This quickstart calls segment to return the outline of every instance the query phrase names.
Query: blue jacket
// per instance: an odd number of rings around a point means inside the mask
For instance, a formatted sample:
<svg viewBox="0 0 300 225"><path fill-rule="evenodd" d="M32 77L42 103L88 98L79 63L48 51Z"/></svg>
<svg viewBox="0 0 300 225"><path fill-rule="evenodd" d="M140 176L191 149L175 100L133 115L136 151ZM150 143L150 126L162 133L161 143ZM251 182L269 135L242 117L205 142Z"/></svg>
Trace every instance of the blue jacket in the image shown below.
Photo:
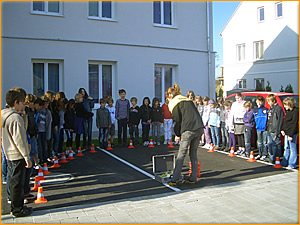
<svg viewBox="0 0 300 225"><path fill-rule="evenodd" d="M261 107L263 108L254 108L253 111L254 116L255 120L256 126L257 131L266 131L266 127L268 116L268 109L265 107Z"/></svg>

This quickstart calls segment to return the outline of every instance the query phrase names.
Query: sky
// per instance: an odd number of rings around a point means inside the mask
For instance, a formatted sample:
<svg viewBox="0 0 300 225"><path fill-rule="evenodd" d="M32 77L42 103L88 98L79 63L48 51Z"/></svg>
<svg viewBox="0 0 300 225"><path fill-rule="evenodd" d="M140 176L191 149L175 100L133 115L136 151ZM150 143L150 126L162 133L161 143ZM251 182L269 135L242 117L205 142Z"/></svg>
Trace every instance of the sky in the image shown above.
<svg viewBox="0 0 300 225"><path fill-rule="evenodd" d="M213 1L213 37L214 51L217 52L218 57L216 57L215 64L216 64L215 77L219 77L221 75L220 72L220 66L222 66L223 62L223 51L222 38L220 34L223 29L240 3L240 1Z"/></svg>

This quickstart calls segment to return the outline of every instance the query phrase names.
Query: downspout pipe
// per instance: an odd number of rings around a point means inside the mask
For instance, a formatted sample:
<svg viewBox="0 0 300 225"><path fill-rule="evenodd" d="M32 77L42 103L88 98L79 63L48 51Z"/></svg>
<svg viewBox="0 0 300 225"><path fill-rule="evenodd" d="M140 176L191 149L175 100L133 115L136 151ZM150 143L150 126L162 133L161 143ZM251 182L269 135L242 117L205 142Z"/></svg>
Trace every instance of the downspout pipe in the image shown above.
<svg viewBox="0 0 300 225"><path fill-rule="evenodd" d="M212 3L211 1L207 1L206 4L206 17L207 43L208 61L208 96L209 96L214 99L215 97L215 92L213 88L213 86L214 86L212 82L214 79L212 79L212 65L211 60L212 44L211 40L212 36Z"/></svg>

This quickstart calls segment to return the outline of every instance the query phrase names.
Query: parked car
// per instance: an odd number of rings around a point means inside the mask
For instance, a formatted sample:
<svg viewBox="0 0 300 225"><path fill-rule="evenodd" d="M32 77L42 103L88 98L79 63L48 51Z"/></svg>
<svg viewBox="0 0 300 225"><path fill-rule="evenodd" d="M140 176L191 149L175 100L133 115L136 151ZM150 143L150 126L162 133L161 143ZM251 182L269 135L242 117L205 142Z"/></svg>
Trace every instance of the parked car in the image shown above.
<svg viewBox="0 0 300 225"><path fill-rule="evenodd" d="M266 99L269 94L274 94L276 97L277 102L283 109L285 115L285 110L283 106L283 100L287 97L293 97L296 101L296 107L299 108L299 94L288 93L280 92L270 92L260 91L256 91L254 92L241 92L242 95L245 101L250 101L254 107L252 108L257 107L255 99L256 99L256 96L261 95L265 99L264 103L265 107L269 109L270 107ZM234 103L235 99L235 94L233 94L226 97L226 100L232 100Z"/></svg>

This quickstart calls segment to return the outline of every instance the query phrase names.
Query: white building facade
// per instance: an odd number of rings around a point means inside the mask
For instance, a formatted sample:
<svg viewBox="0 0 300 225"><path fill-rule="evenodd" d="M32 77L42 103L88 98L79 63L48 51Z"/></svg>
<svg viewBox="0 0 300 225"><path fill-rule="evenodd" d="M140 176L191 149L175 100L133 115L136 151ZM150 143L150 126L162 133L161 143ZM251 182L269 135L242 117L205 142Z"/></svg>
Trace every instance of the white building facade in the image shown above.
<svg viewBox="0 0 300 225"><path fill-rule="evenodd" d="M164 91L176 82L182 89L184 96L189 89L200 95L214 97L215 90L214 79L214 57L212 38L212 2L155 2L145 1L139 2L107 1L103 2L91 1L65 2L61 1L29 2L2 2L2 34L1 41L2 47L1 94L2 108L5 103L5 94L11 87L18 86L24 88L27 92L40 96L48 90L65 92L67 98L73 98L81 87L85 88L90 96L97 99L111 95L115 101L118 97L118 89L126 89L128 99L134 96L138 98L138 105L142 105L142 99L147 96L151 99L156 96L164 102Z"/></svg>
<svg viewBox="0 0 300 225"><path fill-rule="evenodd" d="M295 93L299 93L299 5L298 1L284 1L280 2L274 1L245 1L240 4L221 33L223 40L223 56L224 78L224 93L233 89L257 90L261 87L266 87L269 81L272 91L279 92L281 86L285 87L289 84L291 84Z"/></svg>

